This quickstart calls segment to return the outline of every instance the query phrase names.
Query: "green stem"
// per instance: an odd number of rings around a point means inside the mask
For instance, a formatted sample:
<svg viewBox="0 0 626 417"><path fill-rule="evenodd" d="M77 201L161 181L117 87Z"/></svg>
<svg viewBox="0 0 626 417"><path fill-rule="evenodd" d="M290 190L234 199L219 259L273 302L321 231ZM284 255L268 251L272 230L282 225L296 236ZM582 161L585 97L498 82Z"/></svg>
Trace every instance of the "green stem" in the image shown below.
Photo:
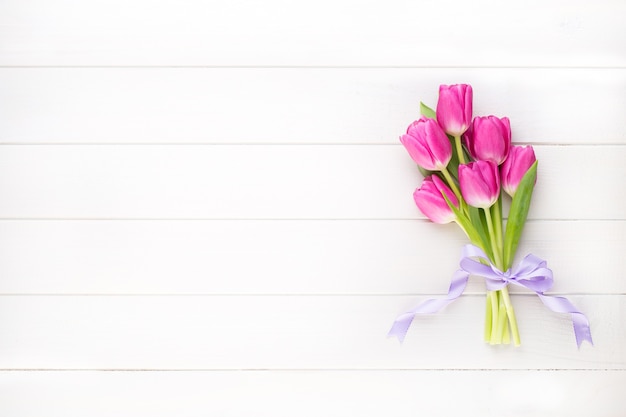
<svg viewBox="0 0 626 417"><path fill-rule="evenodd" d="M448 168L444 168L441 172L442 172L451 189L457 198L459 202L459 206L462 212L467 216L468 214L468 209L467 205L464 200L460 191L451 175L447 169Z"/></svg>
<svg viewBox="0 0 626 417"><path fill-rule="evenodd" d="M507 345L511 343L509 330L508 321L505 321L504 331L503 336L502 343Z"/></svg>
<svg viewBox="0 0 626 417"><path fill-rule="evenodd" d="M463 149L461 143L461 137L459 136L454 136L454 138L456 150L460 164L464 164L466 163L464 154Z"/></svg>
<svg viewBox="0 0 626 417"><path fill-rule="evenodd" d="M486 308L484 328L484 342L490 343L491 339L492 329L492 311L491 298L489 295L486 299Z"/></svg>
<svg viewBox="0 0 626 417"><path fill-rule="evenodd" d="M493 231L495 238L494 258L499 255L500 262L496 262L499 269L504 271L503 258L503 247L504 249L502 226L501 199L497 199L499 200L491 207L493 224ZM505 336L506 338L506 344L510 343L510 340L507 327L507 323L508 309L504 302L504 296L499 292L499 314L498 327L496 332L498 343L505 343Z"/></svg>
<svg viewBox="0 0 626 417"><path fill-rule="evenodd" d="M503 256L504 243L503 241L504 237L503 232L501 205L501 195L499 199L492 207L494 214L493 218L494 224L494 232L496 236L496 241L497 247L494 252L498 251L501 256L502 261L504 261ZM500 264L502 265L498 265L498 268L504 271L504 268L508 268L508 265Z"/></svg>
<svg viewBox="0 0 626 417"><path fill-rule="evenodd" d="M508 317L514 344L516 347L520 346L521 342L518 328L515 313L510 298L507 287L500 290L504 304L505 304L506 310Z"/></svg>
<svg viewBox="0 0 626 417"><path fill-rule="evenodd" d="M496 333L496 339L498 344L501 344L503 340L503 337L507 322L507 312L506 307L503 301L503 297L500 291L498 291L499 295L498 300L499 298L499 310L498 323Z"/></svg>
<svg viewBox="0 0 626 417"><path fill-rule="evenodd" d="M459 202L463 202L463 199L461 194L460 191L456 185L454 180L451 175L447 169L448 168L443 168L442 171L441 171L453 192L459 201Z"/></svg>
<svg viewBox="0 0 626 417"><path fill-rule="evenodd" d="M496 236L494 231L493 220L489 208L483 209L485 213L487 226L490 239L492 247L492 251L495 259L494 259L497 268L502 269L502 262L501 251L497 251L498 247L496 240Z"/></svg>
<svg viewBox="0 0 626 417"><path fill-rule="evenodd" d="M508 308L502 299L501 290L492 292L492 308L494 312L492 314L492 327L491 344L502 344L504 328L506 324ZM497 268L502 269L502 250L498 244L497 233L494 226L494 220L491 215L491 209L489 208L484 209L488 231L490 239L495 263Z"/></svg>
<svg viewBox="0 0 626 417"><path fill-rule="evenodd" d="M497 335L497 331L499 311L498 291L491 291L487 294L490 300L492 314L491 312L491 325L490 344L498 344Z"/></svg>
<svg viewBox="0 0 626 417"><path fill-rule="evenodd" d="M492 207L494 211L494 232L497 238L497 247L494 251L494 256L496 259L496 266L503 272L512 266L503 264L503 252L504 244L503 240L502 223L501 200ZM505 309L505 313L508 318L508 323L510 327L515 346L520 346L521 342L516 317L507 286L499 291L502 304L500 307ZM507 321L499 322L498 333L502 338L500 342L510 343L507 325ZM507 260L508 264L512 260Z"/></svg>

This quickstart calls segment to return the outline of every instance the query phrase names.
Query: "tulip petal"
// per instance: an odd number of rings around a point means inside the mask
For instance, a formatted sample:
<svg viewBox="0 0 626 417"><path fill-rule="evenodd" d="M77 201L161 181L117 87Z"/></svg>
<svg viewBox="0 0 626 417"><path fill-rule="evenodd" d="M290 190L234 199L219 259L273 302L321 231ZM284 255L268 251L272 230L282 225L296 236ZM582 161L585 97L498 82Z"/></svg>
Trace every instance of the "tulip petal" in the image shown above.
<svg viewBox="0 0 626 417"><path fill-rule="evenodd" d="M430 171L442 171L448 164L452 155L452 150L450 142L445 133L439 126L435 120L422 117L407 128L407 133L401 136L400 140L414 161L421 167Z"/></svg>
<svg viewBox="0 0 626 417"><path fill-rule="evenodd" d="M463 84L457 85L441 85L439 89L439 97L436 110L437 121L446 133L453 136L461 136L468 128L471 123L472 107L472 97L473 95L471 86Z"/></svg>
<svg viewBox="0 0 626 417"><path fill-rule="evenodd" d="M499 175L497 166L492 161L476 161L459 167L459 179L462 196L467 202L471 206L485 209L491 207L499 197L500 189Z"/></svg>
<svg viewBox="0 0 626 417"><path fill-rule="evenodd" d="M467 146L472 156L478 160L492 161L498 165L502 164L508 156L511 145L511 138L510 123L508 118L499 118L492 115L487 117L475 117L471 126L466 133L465 138Z"/></svg>
<svg viewBox="0 0 626 417"><path fill-rule="evenodd" d="M519 184L525 174L536 160L536 158L532 146L512 146L507 158L501 166L501 178L502 188L512 197L514 197Z"/></svg>
<svg viewBox="0 0 626 417"><path fill-rule="evenodd" d="M458 201L452 192L442 180L435 175L424 178L420 188L416 189L413 195L416 205L425 216L435 223L443 224L451 222L455 220L455 215L449 207L446 201L446 198L450 200L458 207Z"/></svg>

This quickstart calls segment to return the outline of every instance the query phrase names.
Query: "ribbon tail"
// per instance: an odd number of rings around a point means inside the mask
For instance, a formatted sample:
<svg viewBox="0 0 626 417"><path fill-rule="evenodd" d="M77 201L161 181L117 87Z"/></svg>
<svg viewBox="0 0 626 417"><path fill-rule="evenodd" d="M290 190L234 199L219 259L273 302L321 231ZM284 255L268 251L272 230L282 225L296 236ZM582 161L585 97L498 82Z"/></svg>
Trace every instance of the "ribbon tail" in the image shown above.
<svg viewBox="0 0 626 417"><path fill-rule="evenodd" d="M456 299L462 294L467 284L469 278L469 274L462 270L457 270L453 276L451 282L446 298L436 299L430 299L423 302L413 309L401 315L397 318L387 336L395 336L402 343L413 320L417 314L432 314L436 313Z"/></svg>
<svg viewBox="0 0 626 417"><path fill-rule="evenodd" d="M537 294L546 307L555 312L562 313L569 313L571 315L576 341L579 349L585 339L592 345L593 345L589 322L585 315L581 312L567 299L563 297L553 296L547 296L538 292Z"/></svg>

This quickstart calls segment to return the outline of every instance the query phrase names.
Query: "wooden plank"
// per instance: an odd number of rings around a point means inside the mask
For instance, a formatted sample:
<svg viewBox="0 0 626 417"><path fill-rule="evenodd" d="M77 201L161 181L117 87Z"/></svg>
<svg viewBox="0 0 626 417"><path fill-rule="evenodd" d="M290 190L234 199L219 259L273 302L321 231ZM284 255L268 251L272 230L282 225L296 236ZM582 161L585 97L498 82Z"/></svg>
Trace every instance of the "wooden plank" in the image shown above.
<svg viewBox="0 0 626 417"><path fill-rule="evenodd" d="M626 72L621 69L469 68L227 68L79 68L1 68L0 73L0 114L0 142L11 143L398 143L398 137L417 116L419 100L435 107L439 84L464 82L472 84L475 90L474 115L494 114L511 118L514 142L555 144L626 143L626 121L621 112L626 106ZM579 115L583 107L587 123L573 123L573 115Z"/></svg>
<svg viewBox="0 0 626 417"><path fill-rule="evenodd" d="M622 20L626 10L623 1L599 0L591 8L584 0L529 1L517 4L503 4L487 0L477 0L471 3L454 1L422 2L388 1L382 8L379 2L347 0L322 0L305 5L277 0L264 1L211 2L191 0L182 5L178 1L112 0L83 3L67 0L3 1L0 17L0 66L19 66L169 66L173 65L218 66L471 66L621 66L626 64Z"/></svg>
<svg viewBox="0 0 626 417"><path fill-rule="evenodd" d="M0 218L121 218L330 219L404 219L421 217L412 199L413 190L421 184L421 176L401 145L387 146L314 145L306 146L153 146L133 145L117 146L98 145L94 146L1 146L0 152ZM539 178L529 219L625 219L626 201L615 191L626 174L626 146L540 146L535 150L540 161ZM589 170L602 166L602 178L589 174Z"/></svg>
<svg viewBox="0 0 626 417"><path fill-rule="evenodd" d="M23 221L0 221L0 293L11 294L386 294L446 293L451 276L458 266L459 249L468 241L455 226L440 226L418 220L372 221L347 220L279 221ZM626 293L626 281L615 271L626 270L626 221L532 221L527 224L518 253L522 255L531 252L547 260L555 275L554 292L591 294ZM484 284L474 279L466 291L470 294L484 294Z"/></svg>
<svg viewBox="0 0 626 417"><path fill-rule="evenodd" d="M47 416L52 417L99 417L125 415L158 417L175 415L196 416L216 415L225 416L345 416L349 415L370 416L392 415L397 416L414 416L416 411L428 416L483 416L497 413L513 417L533 415L566 415L572 417L600 416L619 417L624 410L623 387L626 382L626 372L572 371L375 371L263 371L259 372L241 371L231 372L209 371L174 372L67 372L0 372L0 402L3 412L13 417Z"/></svg>
<svg viewBox="0 0 626 417"><path fill-rule="evenodd" d="M482 341L485 296L464 296L436 315L421 317L415 321L403 345L386 336L394 318L426 297L385 296L0 296L0 369L332 369L626 369L626 335L616 320L625 315L626 295L569 296L570 300L589 317L596 347L585 344L577 350L570 317L548 311L535 295L512 296L519 321L522 345L519 349L509 346L492 347Z"/></svg>

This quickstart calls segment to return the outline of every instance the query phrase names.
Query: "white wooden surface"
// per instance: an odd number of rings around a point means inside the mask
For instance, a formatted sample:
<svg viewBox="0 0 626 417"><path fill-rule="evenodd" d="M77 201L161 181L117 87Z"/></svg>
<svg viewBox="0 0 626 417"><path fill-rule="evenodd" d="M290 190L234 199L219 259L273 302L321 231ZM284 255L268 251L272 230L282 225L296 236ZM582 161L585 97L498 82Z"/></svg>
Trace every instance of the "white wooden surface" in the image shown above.
<svg viewBox="0 0 626 417"><path fill-rule="evenodd" d="M305 3L284 1L6 0L0 3L0 416L295 416L465 415L470 416L623 416L626 379L626 280L626 199L622 192L626 168L626 39L623 28L626 4L619 0L502 2L493 0L424 2L331 0ZM439 83L471 82L475 90L475 114L510 116L516 143L533 143L540 162L540 178L520 251L541 255L555 272L554 294L566 295L589 316L596 345L576 349L569 318L547 311L531 293L513 291L524 344L519 348L486 346L481 340L485 290L479 281L471 281L466 295L437 315L417 320L403 345L384 337L396 315L428 296L444 294L465 238L455 227L429 224L414 207L411 196L421 177L396 139L416 116L420 99L434 106Z"/></svg>

